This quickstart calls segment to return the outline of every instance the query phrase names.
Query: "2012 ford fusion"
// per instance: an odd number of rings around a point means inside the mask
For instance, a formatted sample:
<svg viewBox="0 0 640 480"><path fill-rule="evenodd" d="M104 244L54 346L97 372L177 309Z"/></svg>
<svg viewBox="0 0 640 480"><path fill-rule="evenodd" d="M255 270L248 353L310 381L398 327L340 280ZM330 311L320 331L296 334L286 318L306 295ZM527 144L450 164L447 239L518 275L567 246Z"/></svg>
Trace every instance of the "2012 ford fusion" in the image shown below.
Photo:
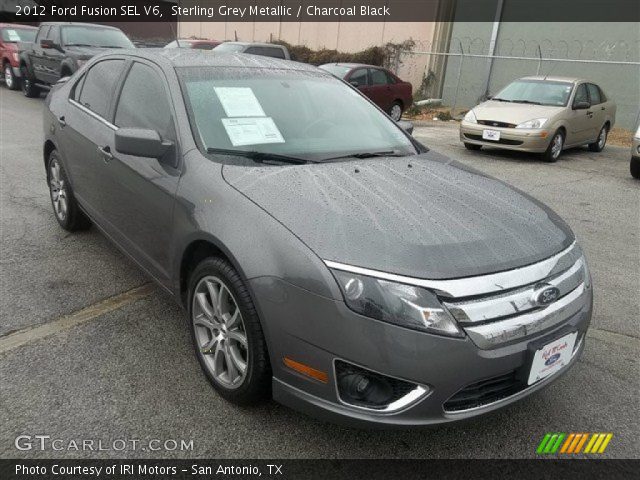
<svg viewBox="0 0 640 480"><path fill-rule="evenodd" d="M111 53L94 58L65 83L56 85L45 101L43 157L55 219L70 232L95 225L142 268L185 309L197 357L207 378L222 397L243 405L268 397L321 418L365 425L422 425L458 420L498 409L550 384L574 364L582 352L592 310L592 285L585 257L566 223L547 207L527 195L424 147L352 86L317 68L287 61L242 54L219 55L183 49Z"/></svg>

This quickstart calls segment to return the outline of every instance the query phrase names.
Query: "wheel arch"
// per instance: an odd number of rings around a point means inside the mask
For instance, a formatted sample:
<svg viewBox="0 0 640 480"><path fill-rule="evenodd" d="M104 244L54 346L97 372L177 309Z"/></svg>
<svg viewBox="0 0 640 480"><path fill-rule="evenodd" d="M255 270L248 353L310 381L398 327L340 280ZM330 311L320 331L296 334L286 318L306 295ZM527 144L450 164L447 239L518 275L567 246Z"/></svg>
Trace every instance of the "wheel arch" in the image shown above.
<svg viewBox="0 0 640 480"><path fill-rule="evenodd" d="M45 172L47 172L48 164L48 160L50 155L52 151L57 150L57 146L55 144L51 139L47 139L44 144L43 147L43 157Z"/></svg>

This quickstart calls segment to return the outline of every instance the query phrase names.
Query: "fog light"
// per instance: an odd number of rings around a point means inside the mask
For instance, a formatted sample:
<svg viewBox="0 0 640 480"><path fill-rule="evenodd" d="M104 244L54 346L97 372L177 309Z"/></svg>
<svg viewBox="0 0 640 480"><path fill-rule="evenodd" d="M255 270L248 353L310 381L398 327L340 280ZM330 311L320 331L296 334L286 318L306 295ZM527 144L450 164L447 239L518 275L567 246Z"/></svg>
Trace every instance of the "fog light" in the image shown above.
<svg viewBox="0 0 640 480"><path fill-rule="evenodd" d="M355 407L387 413L399 411L423 398L429 391L427 387L377 373L337 359L335 363L336 384L340 400L344 403Z"/></svg>
<svg viewBox="0 0 640 480"><path fill-rule="evenodd" d="M352 373L341 376L338 380L340 391L344 400L348 403L361 403L373 406L382 406L390 403L393 397L393 390L390 384L382 378L375 378L358 373Z"/></svg>

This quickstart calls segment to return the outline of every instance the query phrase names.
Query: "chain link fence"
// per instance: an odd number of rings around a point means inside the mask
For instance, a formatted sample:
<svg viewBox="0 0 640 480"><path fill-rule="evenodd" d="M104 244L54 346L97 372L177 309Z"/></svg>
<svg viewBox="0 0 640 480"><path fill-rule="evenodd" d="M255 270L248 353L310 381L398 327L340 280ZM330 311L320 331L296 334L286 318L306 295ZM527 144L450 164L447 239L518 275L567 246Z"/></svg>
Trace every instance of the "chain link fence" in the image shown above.
<svg viewBox="0 0 640 480"><path fill-rule="evenodd" d="M491 55L489 43L481 38L461 37L451 37L449 51L435 51L429 42L417 42L413 49L400 51L391 62L394 70L399 76L413 84L415 100L432 99L442 99L442 105L450 109L452 116L457 117L498 91L512 81L523 76L542 75L586 78L600 85L608 96L617 102L617 125L630 131L634 126L640 110L640 41L634 44L623 41L609 42L586 42L543 39L539 41L509 38L499 39Z"/></svg>

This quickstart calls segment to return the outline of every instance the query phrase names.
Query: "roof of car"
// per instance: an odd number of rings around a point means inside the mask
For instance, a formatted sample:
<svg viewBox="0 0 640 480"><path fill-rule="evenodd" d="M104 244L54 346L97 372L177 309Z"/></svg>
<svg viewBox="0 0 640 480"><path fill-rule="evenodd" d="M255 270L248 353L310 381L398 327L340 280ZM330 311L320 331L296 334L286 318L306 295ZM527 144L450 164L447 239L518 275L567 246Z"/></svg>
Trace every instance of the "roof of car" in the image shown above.
<svg viewBox="0 0 640 480"><path fill-rule="evenodd" d="M270 43L256 42L248 42L232 41L224 42L224 44L238 45L243 46L260 46L271 47L284 48L284 46L277 44Z"/></svg>
<svg viewBox="0 0 640 480"><path fill-rule="evenodd" d="M21 24L11 23L0 23L0 28L20 28L37 30L38 27L33 27L35 26Z"/></svg>
<svg viewBox="0 0 640 480"><path fill-rule="evenodd" d="M222 67L234 67L280 69L304 71L319 71L316 67L306 64L264 56L239 53L216 53L215 50L207 51L192 49L182 49L176 48L172 49L158 48L138 48L140 49L122 50L108 53L103 56L116 55L125 55L143 58L173 67L197 67L201 66Z"/></svg>
<svg viewBox="0 0 640 480"><path fill-rule="evenodd" d="M103 28L110 29L119 30L119 28L112 26L108 25L98 24L79 22L58 22L52 21L50 22L42 22L39 26L50 26L54 25L61 26L78 26L94 28Z"/></svg>
<svg viewBox="0 0 640 480"><path fill-rule="evenodd" d="M553 81L573 83L577 83L587 81L581 78L572 77L552 76L545 76L539 75L537 76L529 76L521 78L521 80L542 80Z"/></svg>
<svg viewBox="0 0 640 480"><path fill-rule="evenodd" d="M376 68L380 69L385 67L382 67L374 65L355 63L331 62L333 63L328 63L324 65L333 65L348 68L360 68L364 67L369 68Z"/></svg>

